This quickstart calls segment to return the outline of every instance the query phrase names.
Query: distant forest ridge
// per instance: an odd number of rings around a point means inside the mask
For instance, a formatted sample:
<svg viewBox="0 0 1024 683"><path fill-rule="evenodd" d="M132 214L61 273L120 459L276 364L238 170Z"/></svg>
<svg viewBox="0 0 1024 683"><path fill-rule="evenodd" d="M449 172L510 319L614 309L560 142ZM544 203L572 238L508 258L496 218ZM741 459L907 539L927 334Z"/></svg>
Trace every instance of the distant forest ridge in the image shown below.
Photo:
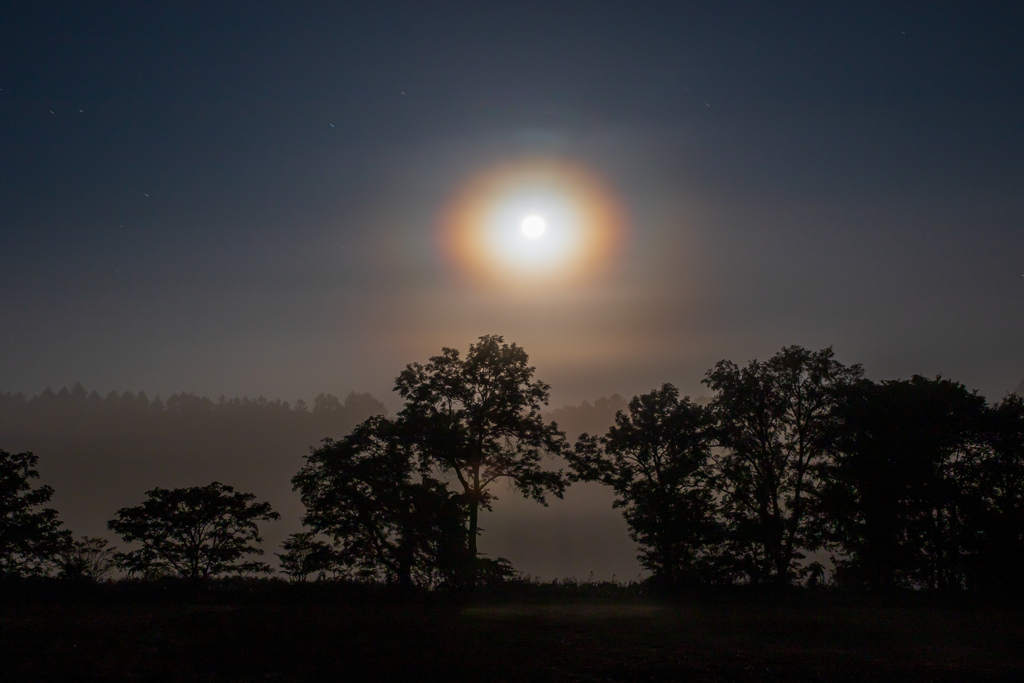
<svg viewBox="0 0 1024 683"><path fill-rule="evenodd" d="M223 418L246 415L288 423L303 422L309 429L318 423L328 430L316 438L339 438L368 416L388 413L387 407L370 393L350 392L343 400L330 393L319 393L309 402L301 398L293 402L277 399L220 396L214 399L189 392L173 393L166 398L155 393L151 399L145 391L111 391L103 395L76 382L72 388L46 389L34 396L9 391L0 393L0 435L39 431L64 433L79 429L93 419L133 422L152 414L213 415ZM585 400L575 405L565 405L545 412L546 419L555 421L572 441L583 432L601 433L613 424L616 412L627 408L628 401L617 393L593 401ZM697 403L711 401L706 397L699 397Z"/></svg>
<svg viewBox="0 0 1024 683"><path fill-rule="evenodd" d="M389 411L383 402L366 392L349 392L343 400L330 393L319 393L309 402L301 398L293 402L277 399L220 396L214 399L189 392L173 393L165 399L155 393L151 399L145 391L111 391L103 395L76 382L72 388L46 389L34 396L9 391L0 393L0 438L14 438L27 450L38 450L42 443L26 443L23 438L47 436L46 441L61 435L74 438L136 434L146 423L148 433L160 423L194 427L194 419L205 425L201 433L223 432L228 441L245 422L252 425L258 433L292 434L291 444L303 443L300 454L324 438L342 438L364 419L373 415L387 415ZM628 400L616 393L608 396L550 409L544 412L545 419L556 422L572 443L583 433L602 434L614 423L616 413L628 409ZM693 400L703 406L711 401L711 397L701 396ZM1024 397L1023 378L1014 393ZM14 443L0 444L9 449ZM155 421L146 420L146 416L153 416Z"/></svg>
<svg viewBox="0 0 1024 683"><path fill-rule="evenodd" d="M0 395L0 407L11 408L21 405L48 408L103 412L123 412L137 415L139 411L170 412L221 410L253 408L304 413L328 413L359 408L375 410L382 415L388 412L381 402L367 393L350 392L343 402L331 393L319 393L310 404L299 398L294 404L280 399L269 400L262 396L254 398L244 397L226 398L223 394L216 400L189 392L174 393L163 400L158 393L151 400L144 390L137 393L110 391L104 397L94 390L90 391L77 381L70 391L66 386L57 391L47 388L38 395L30 397L21 392L5 392Z"/></svg>

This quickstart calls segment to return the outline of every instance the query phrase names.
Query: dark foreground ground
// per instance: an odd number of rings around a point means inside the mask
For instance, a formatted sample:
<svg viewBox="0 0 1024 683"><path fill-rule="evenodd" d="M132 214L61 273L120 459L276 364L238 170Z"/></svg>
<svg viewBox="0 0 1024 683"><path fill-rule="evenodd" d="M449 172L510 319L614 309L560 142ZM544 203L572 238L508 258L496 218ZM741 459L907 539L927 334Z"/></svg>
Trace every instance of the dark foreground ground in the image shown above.
<svg viewBox="0 0 1024 683"><path fill-rule="evenodd" d="M57 600L0 605L0 676L3 680L156 681L454 680L460 681L926 681L1024 680L1024 621L1018 608L988 605L888 604L884 601L743 599L719 600L534 603L492 602L471 606L417 604L355 605L322 600L254 604L96 603Z"/></svg>

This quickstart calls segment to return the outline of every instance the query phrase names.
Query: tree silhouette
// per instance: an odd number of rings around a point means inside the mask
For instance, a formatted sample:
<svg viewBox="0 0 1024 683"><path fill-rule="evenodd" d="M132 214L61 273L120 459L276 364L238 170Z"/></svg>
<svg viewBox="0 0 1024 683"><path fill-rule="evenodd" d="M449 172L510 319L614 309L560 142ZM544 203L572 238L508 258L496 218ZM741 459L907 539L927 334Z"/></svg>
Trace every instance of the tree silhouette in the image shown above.
<svg viewBox="0 0 1024 683"><path fill-rule="evenodd" d="M713 548L720 540L720 526L715 518L716 508L708 478L710 412L684 398L680 401L678 389L665 383L660 389L633 398L628 404L628 414L618 410L614 424L602 438L583 434L567 457L577 480L598 481L612 487L617 497L613 506L622 508L632 536L641 546L640 562L659 582L670 585L686 580L708 580L712 574Z"/></svg>
<svg viewBox="0 0 1024 683"><path fill-rule="evenodd" d="M820 547L822 526L809 511L808 502L814 500L820 482L815 472L826 460L835 427L834 409L839 391L863 375L860 365L846 367L835 360L831 347L815 352L796 346L785 347L766 362L751 361L744 369L725 359L709 372L702 382L717 392L712 405L718 424L718 440L724 451L718 461L717 480L729 533L729 551L735 568L753 582L789 583L795 578L805 551Z"/></svg>
<svg viewBox="0 0 1024 683"><path fill-rule="evenodd" d="M101 581L107 579L116 567L115 559L116 555L116 549L109 546L109 541L103 538L84 536L68 544L60 554L57 561L62 578L78 580Z"/></svg>
<svg viewBox="0 0 1024 683"><path fill-rule="evenodd" d="M304 582L310 575L315 574L320 579L325 578L327 574L336 574L343 566L331 544L318 538L316 532L298 532L289 535L282 545L283 553L276 553L280 560L281 571L295 581Z"/></svg>
<svg viewBox="0 0 1024 683"><path fill-rule="evenodd" d="M425 365L413 362L397 377L395 389L407 402L398 417L405 422L419 452L421 465L425 471L434 468L443 475L454 475L462 487L468 515L467 536L467 554L470 561L469 586L475 585L479 509L491 509L491 485L503 478L524 496L545 504L548 492L561 498L567 482L561 471L545 470L542 465L543 454L559 454L565 451L565 439L555 423L546 423L540 412L549 400L549 384L532 379L536 369L529 365L526 352L515 344L505 343L501 335L486 335L471 345L464 360L456 349L444 348Z"/></svg>
<svg viewBox="0 0 1024 683"><path fill-rule="evenodd" d="M70 541L70 532L62 530L57 511L53 509L40 507L50 500L54 489L45 485L32 489L30 480L39 476L35 468L39 458L30 452L12 454L0 449L0 575L29 575L46 573L54 567L58 555Z"/></svg>
<svg viewBox="0 0 1024 683"><path fill-rule="evenodd" d="M401 422L377 416L363 422L349 435L338 441L327 439L306 458L306 464L292 480L306 507L303 523L315 532L330 538L334 544L329 558L338 566L355 572L358 576L387 581L408 587L417 582L427 584L453 580L464 541L464 513L459 501L449 493L444 484L428 477L417 477L411 438ZM329 559L323 549L310 539L298 538L289 559L299 563L300 557ZM309 568L298 565L300 572Z"/></svg>
<svg viewBox="0 0 1024 683"><path fill-rule="evenodd" d="M981 512L976 524L977 552L974 571L980 588L989 591L1021 593L1024 589L1020 582L1020 571L1024 564L1024 392L1009 395L990 410L986 434L988 448L979 465L978 490L981 501Z"/></svg>
<svg viewBox="0 0 1024 683"><path fill-rule="evenodd" d="M141 505L118 510L115 519L108 522L108 527L120 535L126 543L140 542L141 548L116 555L118 564L131 575L138 574L149 577L171 575L193 579L214 577L227 573L266 573L270 571L266 563L255 561L239 561L251 554L262 555L264 551L257 546L261 541L257 522L279 519L279 514L273 511L269 503L254 503L255 494L236 492L231 486L213 482L207 486L171 489L155 488L146 492L147 498Z"/></svg>
<svg viewBox="0 0 1024 683"><path fill-rule="evenodd" d="M985 412L985 400L954 381L915 376L908 380L861 382L849 387L837 413L841 420L834 462L827 467L828 481L822 499L829 522L832 549L839 551L836 558L837 580L847 584L866 584L879 587L910 586L951 589L967 587L976 533L971 527L978 518L980 497L979 464L983 449L981 428Z"/></svg>

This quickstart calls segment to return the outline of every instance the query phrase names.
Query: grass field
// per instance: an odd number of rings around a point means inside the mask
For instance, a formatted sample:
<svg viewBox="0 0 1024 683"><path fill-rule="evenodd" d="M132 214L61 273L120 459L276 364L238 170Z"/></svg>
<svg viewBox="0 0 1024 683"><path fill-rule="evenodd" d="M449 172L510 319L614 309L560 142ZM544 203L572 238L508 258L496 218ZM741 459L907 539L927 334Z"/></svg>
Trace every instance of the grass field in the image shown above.
<svg viewBox="0 0 1024 683"><path fill-rule="evenodd" d="M977 606L896 605L742 599L710 601L565 603L561 604L491 603L471 606L302 604L218 605L39 603L0 607L0 651L5 680L301 681L310 680L599 681L927 681L1024 680L1024 621L1016 610Z"/></svg>

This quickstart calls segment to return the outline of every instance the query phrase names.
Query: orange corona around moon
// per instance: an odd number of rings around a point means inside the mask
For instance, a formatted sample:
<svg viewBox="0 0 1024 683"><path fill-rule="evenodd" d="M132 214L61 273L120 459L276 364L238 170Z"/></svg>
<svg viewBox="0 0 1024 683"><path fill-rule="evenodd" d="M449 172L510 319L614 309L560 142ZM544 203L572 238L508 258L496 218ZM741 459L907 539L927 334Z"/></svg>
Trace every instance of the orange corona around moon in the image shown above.
<svg viewBox="0 0 1024 683"><path fill-rule="evenodd" d="M611 188L586 167L560 160L530 159L482 169L460 185L441 211L439 231L443 253L463 274L475 280L518 283L545 283L570 280L597 274L609 263L621 245L626 228L624 214Z"/></svg>

